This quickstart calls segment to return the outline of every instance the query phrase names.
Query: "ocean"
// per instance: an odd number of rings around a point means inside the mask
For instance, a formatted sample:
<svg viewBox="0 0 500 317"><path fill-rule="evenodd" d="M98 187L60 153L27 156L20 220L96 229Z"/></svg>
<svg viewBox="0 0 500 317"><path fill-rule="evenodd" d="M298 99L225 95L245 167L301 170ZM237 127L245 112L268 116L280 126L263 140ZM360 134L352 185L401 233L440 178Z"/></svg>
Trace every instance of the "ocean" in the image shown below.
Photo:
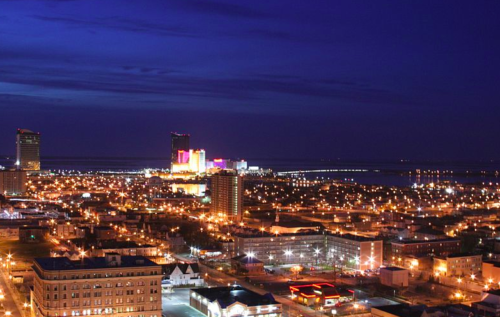
<svg viewBox="0 0 500 317"><path fill-rule="evenodd" d="M425 183L446 181L464 183L500 182L496 172L500 170L500 162L492 161L419 161L397 160L371 160L309 159L272 159L256 158L247 160L249 166L258 166L262 168L269 168L276 172L293 171L301 171L300 176L310 179L319 178L325 178L369 184L407 186L417 183ZM141 157L123 157L119 158L113 157L42 157L42 169L56 170L105 171L135 171L147 168L160 169L169 167L171 161L167 158ZM0 156L0 165L9 168L14 165L15 157ZM424 171L433 171L433 174L424 174ZM416 169L421 171L420 175L415 174ZM337 170L327 172L319 170Z"/></svg>

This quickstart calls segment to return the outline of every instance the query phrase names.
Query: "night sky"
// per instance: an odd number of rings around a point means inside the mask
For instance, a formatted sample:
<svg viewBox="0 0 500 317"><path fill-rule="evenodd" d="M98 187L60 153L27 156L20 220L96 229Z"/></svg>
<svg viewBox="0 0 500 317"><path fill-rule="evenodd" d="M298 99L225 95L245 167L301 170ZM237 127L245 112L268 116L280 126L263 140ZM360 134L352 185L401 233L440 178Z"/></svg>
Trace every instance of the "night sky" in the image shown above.
<svg viewBox="0 0 500 317"><path fill-rule="evenodd" d="M206 149L208 157L283 158L500 159L500 1L353 1L216 1L164 0L152 1L100 0L48 1L0 0L0 154L15 154L15 129L24 128L42 132L42 156L90 156L167 157L170 153L169 131L190 133L192 146Z"/></svg>

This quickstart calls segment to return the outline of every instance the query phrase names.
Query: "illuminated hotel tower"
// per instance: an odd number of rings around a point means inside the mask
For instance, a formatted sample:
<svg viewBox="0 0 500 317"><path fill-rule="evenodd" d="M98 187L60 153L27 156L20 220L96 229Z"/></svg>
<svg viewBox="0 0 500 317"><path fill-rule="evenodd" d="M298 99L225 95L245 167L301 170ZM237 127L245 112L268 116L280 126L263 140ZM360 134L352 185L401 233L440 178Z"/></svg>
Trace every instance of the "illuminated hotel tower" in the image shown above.
<svg viewBox="0 0 500 317"><path fill-rule="evenodd" d="M173 132L171 134L171 164L176 163L177 163L178 159L178 153L180 150L184 151L189 152L190 148L189 146L190 144L190 135L188 134L180 134Z"/></svg>
<svg viewBox="0 0 500 317"><path fill-rule="evenodd" d="M32 131L25 129L18 129L16 139L17 152L16 167L23 170L40 170L40 133L36 133Z"/></svg>
<svg viewBox="0 0 500 317"><path fill-rule="evenodd" d="M216 174L211 177L211 211L213 214L217 214L221 213L226 215L229 219L240 222L243 218L243 179L235 172L224 171L220 173Z"/></svg>

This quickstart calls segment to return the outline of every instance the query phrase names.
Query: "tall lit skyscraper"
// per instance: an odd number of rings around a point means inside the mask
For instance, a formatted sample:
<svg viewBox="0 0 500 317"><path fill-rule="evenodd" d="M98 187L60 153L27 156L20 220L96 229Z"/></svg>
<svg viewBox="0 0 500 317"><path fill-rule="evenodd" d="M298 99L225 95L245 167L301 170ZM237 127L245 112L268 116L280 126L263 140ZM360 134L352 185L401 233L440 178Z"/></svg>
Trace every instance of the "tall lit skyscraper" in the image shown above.
<svg viewBox="0 0 500 317"><path fill-rule="evenodd" d="M206 172L206 168L205 151L202 149L192 150L192 148L189 152L189 167L190 171L195 172L199 174L205 173Z"/></svg>
<svg viewBox="0 0 500 317"><path fill-rule="evenodd" d="M40 170L40 133L36 133L30 130L24 129L18 129L16 139L17 153L16 168L24 170Z"/></svg>
<svg viewBox="0 0 500 317"><path fill-rule="evenodd" d="M237 221L241 221L243 218L243 178L235 172L224 171L211 177L211 212L215 214L221 213L225 215L230 219Z"/></svg>
<svg viewBox="0 0 500 317"><path fill-rule="evenodd" d="M190 135L188 134L180 134L173 132L171 134L171 164L176 163L177 163L178 157L178 151L180 150L184 151L189 152L190 148Z"/></svg>

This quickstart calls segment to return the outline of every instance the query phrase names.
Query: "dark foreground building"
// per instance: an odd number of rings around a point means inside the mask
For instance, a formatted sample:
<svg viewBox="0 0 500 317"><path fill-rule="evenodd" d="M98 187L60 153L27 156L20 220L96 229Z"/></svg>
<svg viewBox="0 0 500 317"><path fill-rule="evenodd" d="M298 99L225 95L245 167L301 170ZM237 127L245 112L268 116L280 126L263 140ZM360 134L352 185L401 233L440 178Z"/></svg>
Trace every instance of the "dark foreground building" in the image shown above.
<svg viewBox="0 0 500 317"><path fill-rule="evenodd" d="M190 290L190 305L207 316L209 317L232 316L281 317L282 313L282 305L275 301L274 297L270 294L261 295L247 289L238 286L234 287L221 287L194 289Z"/></svg>

